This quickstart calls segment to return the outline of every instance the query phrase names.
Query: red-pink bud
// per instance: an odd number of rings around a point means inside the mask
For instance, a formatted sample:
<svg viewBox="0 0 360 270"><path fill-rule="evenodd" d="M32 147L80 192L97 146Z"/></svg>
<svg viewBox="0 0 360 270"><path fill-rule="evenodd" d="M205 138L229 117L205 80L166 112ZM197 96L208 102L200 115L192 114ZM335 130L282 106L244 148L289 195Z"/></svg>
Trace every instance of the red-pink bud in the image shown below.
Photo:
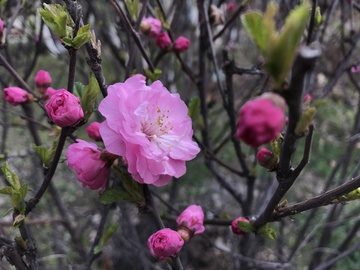
<svg viewBox="0 0 360 270"><path fill-rule="evenodd" d="M144 18L141 23L140 27L140 31L145 35L147 35L150 37L156 37L160 34L162 26L161 21L155 18L154 18L148 17L150 18Z"/></svg>
<svg viewBox="0 0 360 270"><path fill-rule="evenodd" d="M159 48L163 50L165 50L169 48L171 44L171 40L167 32L163 32L159 34L156 39L156 43Z"/></svg>
<svg viewBox="0 0 360 270"><path fill-rule="evenodd" d="M98 122L92 122L86 129L87 135L92 139L96 141L102 141L102 140L99 129L100 125L100 123Z"/></svg>
<svg viewBox="0 0 360 270"><path fill-rule="evenodd" d="M27 103L33 101L34 98L33 95L18 87L12 86L14 87L9 87L4 89L4 99L11 104L11 105L16 106L23 103Z"/></svg>
<svg viewBox="0 0 360 270"><path fill-rule="evenodd" d="M258 147L263 144L265 144L276 138L283 128L284 118L285 101L278 95L269 93L247 102L239 109L239 119L237 125L237 129L235 137L243 140L247 144L253 147Z"/></svg>
<svg viewBox="0 0 360 270"><path fill-rule="evenodd" d="M180 236L177 232L168 228L164 228L151 235L148 239L147 244L150 251L153 256L160 260L164 260L171 257L175 257L180 251L184 243L183 239Z"/></svg>
<svg viewBox="0 0 360 270"><path fill-rule="evenodd" d="M256 156L258 163L262 166L270 170L273 170L276 166L278 162L278 160L274 154L269 150L265 148L261 148L258 152Z"/></svg>
<svg viewBox="0 0 360 270"><path fill-rule="evenodd" d="M186 38L182 36L179 36L174 43L173 49L175 50L173 51L180 53L186 51L189 47L190 45L190 41Z"/></svg>
<svg viewBox="0 0 360 270"><path fill-rule="evenodd" d="M236 5L234 2L229 2L226 7L226 11L230 11L234 9Z"/></svg>
<svg viewBox="0 0 360 270"><path fill-rule="evenodd" d="M238 221L250 222L249 221L249 220L243 217L238 217L237 219L233 220L231 224L231 228L234 234L240 234L238 235L246 234L246 232L241 230L238 226Z"/></svg>
<svg viewBox="0 0 360 270"><path fill-rule="evenodd" d="M177 217L176 221L178 225L178 231L186 243L192 236L193 236L204 232L205 228L203 225L204 219L204 214L202 209L201 206L195 205L190 205Z"/></svg>
<svg viewBox="0 0 360 270"><path fill-rule="evenodd" d="M359 73L360 71L360 65L356 66L351 67L351 73L355 74L353 73Z"/></svg>
<svg viewBox="0 0 360 270"><path fill-rule="evenodd" d="M89 186L90 189L94 190L99 189L103 190L107 180L110 171L109 167L113 164L107 160L102 160L103 151L100 150L95 143L88 142L78 139L75 141L77 142L70 145L66 153L67 165L72 168L75 172L79 181L82 183L83 187Z"/></svg>
<svg viewBox="0 0 360 270"><path fill-rule="evenodd" d="M304 97L303 101L304 99L304 103L305 102L311 103L313 99L311 95L310 94L306 94Z"/></svg>
<svg viewBox="0 0 360 270"><path fill-rule="evenodd" d="M35 82L39 92L42 94L44 94L48 86L49 87L51 83L51 78L50 73L44 70L39 70L34 78Z"/></svg>
<svg viewBox="0 0 360 270"><path fill-rule="evenodd" d="M45 108L50 119L57 125L61 127L73 126L80 120L84 118L84 113L80 105L80 99L71 93L65 90L57 90L55 94L51 97L47 103L46 102Z"/></svg>

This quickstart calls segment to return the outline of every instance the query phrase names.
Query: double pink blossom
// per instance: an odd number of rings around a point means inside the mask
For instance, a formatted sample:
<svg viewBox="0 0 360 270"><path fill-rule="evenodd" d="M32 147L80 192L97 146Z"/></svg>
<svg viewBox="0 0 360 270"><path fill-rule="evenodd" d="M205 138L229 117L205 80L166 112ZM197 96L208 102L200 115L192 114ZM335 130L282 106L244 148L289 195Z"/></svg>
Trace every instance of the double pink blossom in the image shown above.
<svg viewBox="0 0 360 270"><path fill-rule="evenodd" d="M164 50L169 49L172 43L172 42L167 32L162 32L157 36L156 41L157 46L161 49Z"/></svg>
<svg viewBox="0 0 360 270"><path fill-rule="evenodd" d="M87 135L92 139L96 141L102 141L102 139L100 133L99 126L100 128L100 123L98 122L92 122L86 129Z"/></svg>
<svg viewBox="0 0 360 270"><path fill-rule="evenodd" d="M190 205L178 216L176 220L178 227L178 233L181 235L185 242L186 242L193 236L204 232L205 228L203 225L204 219L204 213L201 207L202 206L194 205Z"/></svg>
<svg viewBox="0 0 360 270"><path fill-rule="evenodd" d="M56 93L52 95L48 102L46 103L45 108L50 119L57 125L61 127L73 126L84 117L84 113L80 105L80 99L71 93L64 89L56 90Z"/></svg>
<svg viewBox="0 0 360 270"><path fill-rule="evenodd" d="M11 105L16 106L20 104L29 102L33 101L34 98L33 95L18 87L13 86L4 89L4 99L11 104Z"/></svg>
<svg viewBox="0 0 360 270"><path fill-rule="evenodd" d="M242 230L238 227L238 221L249 222L249 220L243 217L240 217L232 221L231 226L231 228L234 234L240 234L238 235L246 234L246 232Z"/></svg>
<svg viewBox="0 0 360 270"><path fill-rule="evenodd" d="M67 161L67 165L72 168L75 172L79 181L82 183L83 187L89 186L90 189L94 190L99 189L103 189L105 185L110 171L110 167L113 161L112 154L109 158L105 151L99 150L95 143L87 142L83 140L77 139L77 142L70 145L67 150L66 155Z"/></svg>
<svg viewBox="0 0 360 270"><path fill-rule="evenodd" d="M239 138L252 147L258 147L263 144L265 144L276 138L283 128L284 120L285 101L279 96L275 94L264 94L263 96L247 102L239 109L239 119L237 125L237 129L235 137Z"/></svg>
<svg viewBox="0 0 360 270"><path fill-rule="evenodd" d="M155 37L157 37L160 33L162 28L162 24L161 21L155 18L150 17L148 18L144 18L141 23L140 28L141 32L144 34L154 38Z"/></svg>
<svg viewBox="0 0 360 270"><path fill-rule="evenodd" d="M44 70L39 70L34 78L37 88L38 91L43 95L45 94L48 87L50 86L51 82L51 78L50 73Z"/></svg>
<svg viewBox="0 0 360 270"><path fill-rule="evenodd" d="M180 53L185 51L189 48L190 44L190 41L186 38L182 36L179 36L175 41L173 47L174 51Z"/></svg>
<svg viewBox="0 0 360 270"><path fill-rule="evenodd" d="M178 94L171 94L158 80L147 87L145 80L139 76L132 76L123 83L117 83L108 87L108 96L102 100L99 106L99 110L106 119L100 126L100 133L107 150L112 153L123 157L128 165L128 170L134 179L140 183L153 184L157 186L164 186L174 177L179 177L185 174L186 170L185 162L194 158L200 150L196 143L192 141L193 132L191 119L188 115L187 107Z"/></svg>
<svg viewBox="0 0 360 270"><path fill-rule="evenodd" d="M150 251L153 256L160 260L164 260L171 257L175 257L180 251L183 246L184 242L183 240L177 232L172 230L168 228L164 228L151 235L148 239L147 244Z"/></svg>

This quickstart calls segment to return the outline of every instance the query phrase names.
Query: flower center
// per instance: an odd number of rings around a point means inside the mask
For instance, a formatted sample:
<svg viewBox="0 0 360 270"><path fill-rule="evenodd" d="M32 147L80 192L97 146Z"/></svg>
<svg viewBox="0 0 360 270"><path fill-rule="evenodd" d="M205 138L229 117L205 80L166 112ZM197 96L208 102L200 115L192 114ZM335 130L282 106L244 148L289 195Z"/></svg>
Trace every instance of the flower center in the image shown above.
<svg viewBox="0 0 360 270"><path fill-rule="evenodd" d="M148 117L144 119L146 121L142 121L142 132L145 134L149 141L153 141L157 139L157 138L169 133L173 128L169 119L169 116L170 110L163 110L159 107L161 106L156 106L156 108L154 104L145 108L148 113Z"/></svg>

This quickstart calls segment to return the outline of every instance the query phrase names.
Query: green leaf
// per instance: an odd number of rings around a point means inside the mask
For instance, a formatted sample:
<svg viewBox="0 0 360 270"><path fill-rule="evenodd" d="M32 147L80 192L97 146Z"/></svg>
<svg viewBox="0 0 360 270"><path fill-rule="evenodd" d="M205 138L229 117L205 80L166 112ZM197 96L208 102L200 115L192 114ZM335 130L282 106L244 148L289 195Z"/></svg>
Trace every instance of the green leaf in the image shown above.
<svg viewBox="0 0 360 270"><path fill-rule="evenodd" d="M2 194L11 195L13 190L13 188L9 186L7 186L5 187L0 189L0 194Z"/></svg>
<svg viewBox="0 0 360 270"><path fill-rule="evenodd" d="M281 31L277 40L273 47L269 52L268 57L264 66L268 71L274 78L277 84L281 84L285 79L291 67L298 45L306 27L307 22L310 12L310 6L306 4L298 7L293 10L286 19L285 25Z"/></svg>
<svg viewBox="0 0 360 270"><path fill-rule="evenodd" d="M97 96L100 91L99 85L95 77L90 72L90 81L88 85L84 88L81 99L81 106L84 112L85 117L84 115L85 120L88 120L94 110L94 105L96 96Z"/></svg>
<svg viewBox="0 0 360 270"><path fill-rule="evenodd" d="M67 34L67 30L66 28L68 20L68 15L66 11L65 7L62 6L58 4L49 4L43 3L44 8L43 9L39 9L39 12L46 25L61 38L65 37Z"/></svg>
<svg viewBox="0 0 360 270"><path fill-rule="evenodd" d="M77 49L78 49L83 45L89 41L91 37L90 25L88 24L79 29L76 36L73 40L74 47Z"/></svg>
<svg viewBox="0 0 360 270"><path fill-rule="evenodd" d="M132 178L130 174L126 173L122 173L122 174L120 177L125 188L128 192L130 194L135 198L136 198L136 201L143 201L143 186L137 182Z"/></svg>
<svg viewBox="0 0 360 270"><path fill-rule="evenodd" d="M34 144L32 144L32 147L37 153L40 157L43 163L45 163L45 161L47 158L47 148L42 146L38 146Z"/></svg>
<svg viewBox="0 0 360 270"><path fill-rule="evenodd" d="M19 191L22 199L24 200L27 194L28 190L28 185L29 185L28 183L24 183L21 187Z"/></svg>
<svg viewBox="0 0 360 270"><path fill-rule="evenodd" d="M5 162L1 168L3 172L5 177L10 184L15 190L19 190L21 186L17 175L12 171L11 171L7 162Z"/></svg>
<svg viewBox="0 0 360 270"><path fill-rule="evenodd" d="M70 47L75 47L74 43L72 39L68 37L63 37L62 40L63 45Z"/></svg>
<svg viewBox="0 0 360 270"><path fill-rule="evenodd" d="M75 82L74 85L74 87L73 94L81 99L83 94L84 88L85 90L85 85L83 83L79 82Z"/></svg>
<svg viewBox="0 0 360 270"><path fill-rule="evenodd" d="M263 15L257 12L250 12L241 16L241 20L244 27L244 28L256 44L262 53L265 54L266 49L268 45L269 37L271 33L269 31L263 20Z"/></svg>
<svg viewBox="0 0 360 270"><path fill-rule="evenodd" d="M116 202L125 200L126 201L135 201L138 199L127 192L119 189L111 189L106 191L100 195L100 202L104 204L110 204Z"/></svg>
<svg viewBox="0 0 360 270"><path fill-rule="evenodd" d="M255 228L251 223L243 221L238 221L237 224L238 228L243 231L247 233L254 232L257 230Z"/></svg>
<svg viewBox="0 0 360 270"><path fill-rule="evenodd" d="M197 96L195 96L191 98L189 103L188 106L188 114L192 120L197 116L200 110L200 98Z"/></svg>
<svg viewBox="0 0 360 270"><path fill-rule="evenodd" d="M272 240L275 240L276 238L276 231L268 225L268 222L267 224L257 230L257 233L262 235Z"/></svg>

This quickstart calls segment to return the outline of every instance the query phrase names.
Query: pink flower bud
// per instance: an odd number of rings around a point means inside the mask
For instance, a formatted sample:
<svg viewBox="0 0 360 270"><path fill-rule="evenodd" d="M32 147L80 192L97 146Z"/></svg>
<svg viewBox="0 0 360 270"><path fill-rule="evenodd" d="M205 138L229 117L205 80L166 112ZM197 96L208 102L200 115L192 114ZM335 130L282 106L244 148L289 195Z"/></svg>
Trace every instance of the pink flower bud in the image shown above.
<svg viewBox="0 0 360 270"><path fill-rule="evenodd" d="M34 79L37 87L37 90L42 94L44 94L45 93L47 88L50 86L51 82L51 77L49 73L47 71L43 70L39 70L36 75Z"/></svg>
<svg viewBox="0 0 360 270"><path fill-rule="evenodd" d="M237 125L237 129L235 137L242 139L247 144L253 147L258 147L263 144L265 144L276 138L283 128L284 120L285 101L279 96L273 93L272 96L265 95L245 103L239 110L239 119Z"/></svg>
<svg viewBox="0 0 360 270"><path fill-rule="evenodd" d="M226 7L226 11L230 11L234 9L236 5L234 2L229 2Z"/></svg>
<svg viewBox="0 0 360 270"><path fill-rule="evenodd" d="M203 225L204 219L204 214L202 209L201 206L195 205L190 205L177 217L176 221L178 225L178 231L186 243L192 236L205 232L204 231L205 229Z"/></svg>
<svg viewBox="0 0 360 270"><path fill-rule="evenodd" d="M100 125L100 123L98 122L92 122L86 129L87 135L92 139L96 141L102 141L102 140L99 129Z"/></svg>
<svg viewBox="0 0 360 270"><path fill-rule="evenodd" d="M150 37L156 37L160 34L162 27L161 21L155 18L154 18L148 17L150 18L144 18L141 23L140 27L140 31L145 35L147 35Z"/></svg>
<svg viewBox="0 0 360 270"><path fill-rule="evenodd" d="M153 256L160 260L164 260L170 257L175 257L180 251L184 243L183 239L180 236L177 232L172 230L168 228L165 228L158 231L149 237L147 244L150 251Z"/></svg>
<svg viewBox="0 0 360 270"><path fill-rule="evenodd" d="M240 217L232 221L231 226L231 228L234 234L240 234L238 235L246 234L246 232L241 230L240 228L239 230L238 224L237 226L239 220L240 221L249 222L249 220L243 217Z"/></svg>
<svg viewBox="0 0 360 270"><path fill-rule="evenodd" d="M179 36L174 43L173 49L175 50L173 51L180 53L186 51L189 47L190 45L190 41L186 38L182 36Z"/></svg>
<svg viewBox="0 0 360 270"><path fill-rule="evenodd" d="M2 19L0 17L0 31L2 32L4 29L4 23Z"/></svg>
<svg viewBox="0 0 360 270"><path fill-rule="evenodd" d="M257 160L261 166L262 166L270 170L273 170L276 166L278 162L278 160L274 154L269 150L265 148L261 148L258 152L256 156Z"/></svg>
<svg viewBox="0 0 360 270"><path fill-rule="evenodd" d="M47 103L46 102L45 108L50 119L57 125L61 127L73 126L84 117L84 113L80 105L80 99L71 93L64 89L60 89L62 90L57 90L55 94L51 97Z"/></svg>
<svg viewBox="0 0 360 270"><path fill-rule="evenodd" d="M11 105L16 106L20 104L29 102L33 101L34 98L33 95L18 87L12 86L14 87L9 87L4 89L4 99L11 104Z"/></svg>
<svg viewBox="0 0 360 270"><path fill-rule="evenodd" d="M360 71L360 65L356 66L351 67L351 73L355 74L353 73L359 73Z"/></svg>
<svg viewBox="0 0 360 270"><path fill-rule="evenodd" d="M311 95L310 94L306 94L304 97L303 101L304 99L304 103L305 102L311 103L313 99Z"/></svg>
<svg viewBox="0 0 360 270"><path fill-rule="evenodd" d="M167 32L163 32L159 34L156 39L156 43L159 48L163 50L165 50L169 48L171 44L171 40Z"/></svg>
<svg viewBox="0 0 360 270"><path fill-rule="evenodd" d="M110 168L114 160L114 156L110 154L105 151L100 151L95 143L88 142L78 139L77 138L76 143L71 144L68 148L66 154L67 161L67 165L72 168L75 172L79 181L82 183L83 187L89 186L90 189L94 190L99 189L103 189L106 183L110 170ZM105 155L111 155L110 158Z"/></svg>

